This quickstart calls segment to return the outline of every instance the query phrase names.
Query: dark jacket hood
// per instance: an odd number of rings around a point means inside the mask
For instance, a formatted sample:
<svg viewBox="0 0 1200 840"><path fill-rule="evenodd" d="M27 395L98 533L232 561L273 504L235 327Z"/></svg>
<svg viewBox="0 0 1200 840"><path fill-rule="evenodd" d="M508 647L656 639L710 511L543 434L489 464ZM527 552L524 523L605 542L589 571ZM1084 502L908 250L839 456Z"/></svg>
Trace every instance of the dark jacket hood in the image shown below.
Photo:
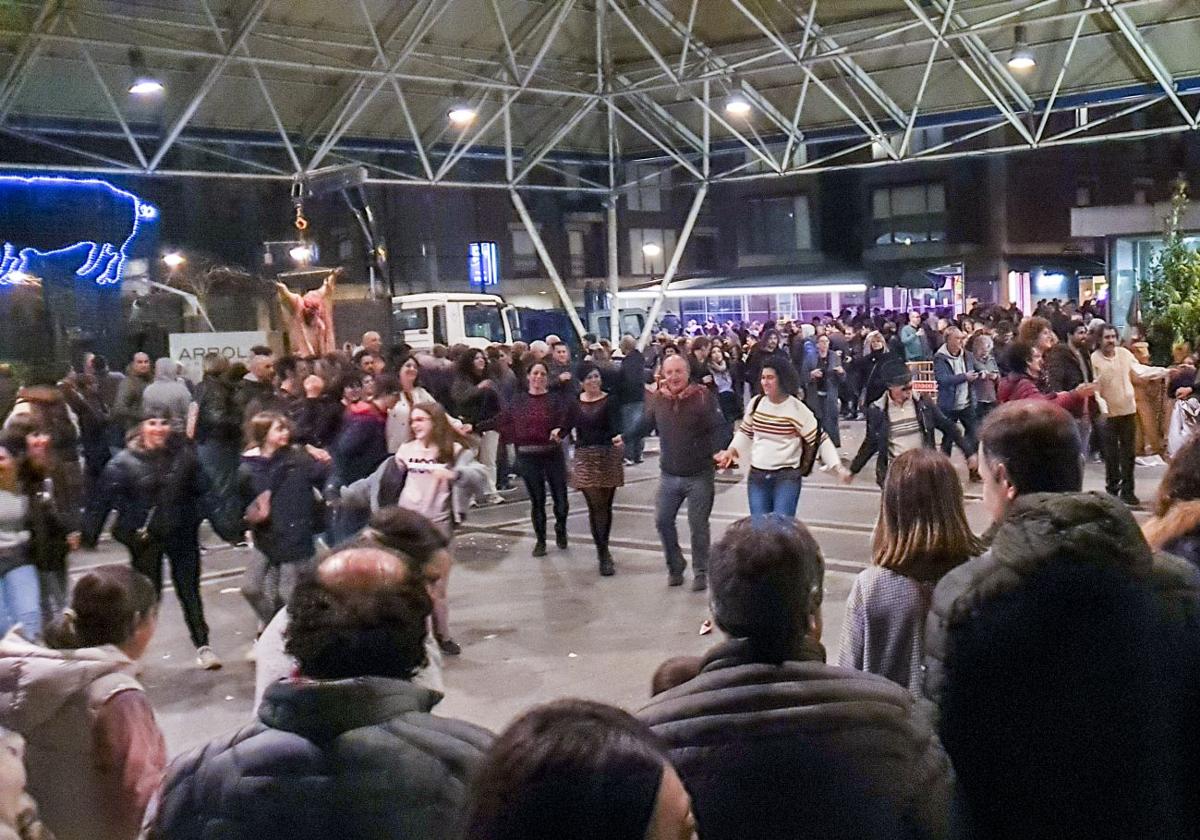
<svg viewBox="0 0 1200 840"><path fill-rule="evenodd" d="M1149 574L1154 557L1135 519L1124 504L1106 494L1096 493L1044 493L1019 496L993 536L990 550L1001 565L1032 571L1054 560L1091 561L1099 560L1123 566L1139 576Z"/></svg>
<svg viewBox="0 0 1200 840"><path fill-rule="evenodd" d="M273 729L295 733L315 742L328 741L348 731L382 723L409 712L429 712L442 698L441 694L406 680L380 677L362 677L345 680L310 680L302 678L280 681L268 688L259 710L259 719Z"/></svg>

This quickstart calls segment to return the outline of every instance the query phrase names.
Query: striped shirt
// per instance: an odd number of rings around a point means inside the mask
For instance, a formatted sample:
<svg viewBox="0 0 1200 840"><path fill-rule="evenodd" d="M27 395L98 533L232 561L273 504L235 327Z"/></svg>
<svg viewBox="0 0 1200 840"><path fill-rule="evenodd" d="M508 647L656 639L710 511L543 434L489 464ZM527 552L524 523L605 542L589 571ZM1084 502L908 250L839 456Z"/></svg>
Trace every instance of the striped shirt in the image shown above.
<svg viewBox="0 0 1200 840"><path fill-rule="evenodd" d="M893 460L907 450L922 448L923 444L922 435L918 419L915 399L907 398L901 406L896 406L886 394L888 402L886 409L890 423L889 456Z"/></svg>
<svg viewBox="0 0 1200 840"><path fill-rule="evenodd" d="M817 419L801 400L793 396L789 396L778 404L764 397L752 399L734 437L731 448L737 451L741 462L762 470L772 470L799 466L804 446L819 446L818 455L823 465L830 469L840 463L836 448L820 430Z"/></svg>

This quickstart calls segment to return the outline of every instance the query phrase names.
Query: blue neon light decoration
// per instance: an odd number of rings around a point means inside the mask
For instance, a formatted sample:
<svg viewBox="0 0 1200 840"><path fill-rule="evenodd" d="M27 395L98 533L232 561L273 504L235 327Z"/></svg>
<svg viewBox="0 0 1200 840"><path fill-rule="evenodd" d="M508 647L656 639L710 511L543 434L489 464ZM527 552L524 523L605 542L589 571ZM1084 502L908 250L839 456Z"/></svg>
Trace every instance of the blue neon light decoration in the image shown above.
<svg viewBox="0 0 1200 840"><path fill-rule="evenodd" d="M100 179L76 179L54 176L0 176L0 285L16 282L15 274L35 274L32 263L48 259L66 259L71 255L79 260L73 274L80 278L90 279L99 285L111 285L121 282L131 245L135 242L144 224L158 219L158 209L131 193ZM63 229L72 231L69 235L62 235Z"/></svg>
<svg viewBox="0 0 1200 840"><path fill-rule="evenodd" d="M469 244L468 261L469 285L482 289L499 286L499 254L497 242L473 242Z"/></svg>

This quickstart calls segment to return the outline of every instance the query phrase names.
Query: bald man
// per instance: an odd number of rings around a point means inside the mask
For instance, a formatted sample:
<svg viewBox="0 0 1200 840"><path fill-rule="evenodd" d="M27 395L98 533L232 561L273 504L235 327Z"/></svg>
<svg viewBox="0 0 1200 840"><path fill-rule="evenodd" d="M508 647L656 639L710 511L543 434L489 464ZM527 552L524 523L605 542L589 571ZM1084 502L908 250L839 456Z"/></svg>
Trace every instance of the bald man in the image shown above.
<svg viewBox="0 0 1200 840"><path fill-rule="evenodd" d="M424 517L400 508L391 508L374 515L371 521L374 528L369 528L351 543L354 548L336 552L321 562L317 569L317 580L333 589L342 587L368 589L402 584L411 575L420 574L431 593L448 573L451 563L446 540ZM250 649L247 657L256 661L255 708L260 704L268 686L295 673L296 661L285 653L285 634L291 617L286 606L276 614ZM428 632L425 641L427 663L413 678L414 683L443 694L445 689L442 673L442 656L432 632ZM400 524L387 521L394 511L399 511Z"/></svg>
<svg viewBox="0 0 1200 840"><path fill-rule="evenodd" d="M642 417L629 435L644 437L656 429L660 439L660 478L656 508L656 524L664 549L668 571L668 585L674 587L683 585L686 562L679 542L676 518L683 504L687 503L693 567L692 591L707 590L707 565L710 542L710 519L715 493L715 467L713 457L722 447L725 422L715 398L706 386L689 382L689 364L682 356L670 356L662 365L664 380L659 390L647 403Z"/></svg>
<svg viewBox="0 0 1200 840"><path fill-rule="evenodd" d="M467 722L431 714L443 695L412 680L427 659L423 642L432 601L397 554L374 547L354 547L338 551L324 561L314 578L301 582L293 595L286 650L298 661L294 677L273 682L267 689L255 721L176 760L166 773L156 813L148 817L146 838L158 840L206 836L218 827L224 837L263 840L323 840L336 837L398 837L446 840L457 838L471 778L494 738L488 731Z"/></svg>

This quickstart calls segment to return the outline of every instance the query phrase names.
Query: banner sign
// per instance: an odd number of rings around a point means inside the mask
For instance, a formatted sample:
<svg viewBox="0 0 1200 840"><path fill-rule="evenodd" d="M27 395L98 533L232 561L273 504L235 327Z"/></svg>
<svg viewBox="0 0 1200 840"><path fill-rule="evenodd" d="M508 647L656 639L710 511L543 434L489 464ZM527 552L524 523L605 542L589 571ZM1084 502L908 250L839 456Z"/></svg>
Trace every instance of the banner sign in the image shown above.
<svg viewBox="0 0 1200 840"><path fill-rule="evenodd" d="M245 331L239 332L183 333L169 333L169 356L183 366L183 375L194 383L199 383L203 375L203 359L212 352L229 359L231 363L248 363L251 348L255 346L269 346L267 333L263 331Z"/></svg>

